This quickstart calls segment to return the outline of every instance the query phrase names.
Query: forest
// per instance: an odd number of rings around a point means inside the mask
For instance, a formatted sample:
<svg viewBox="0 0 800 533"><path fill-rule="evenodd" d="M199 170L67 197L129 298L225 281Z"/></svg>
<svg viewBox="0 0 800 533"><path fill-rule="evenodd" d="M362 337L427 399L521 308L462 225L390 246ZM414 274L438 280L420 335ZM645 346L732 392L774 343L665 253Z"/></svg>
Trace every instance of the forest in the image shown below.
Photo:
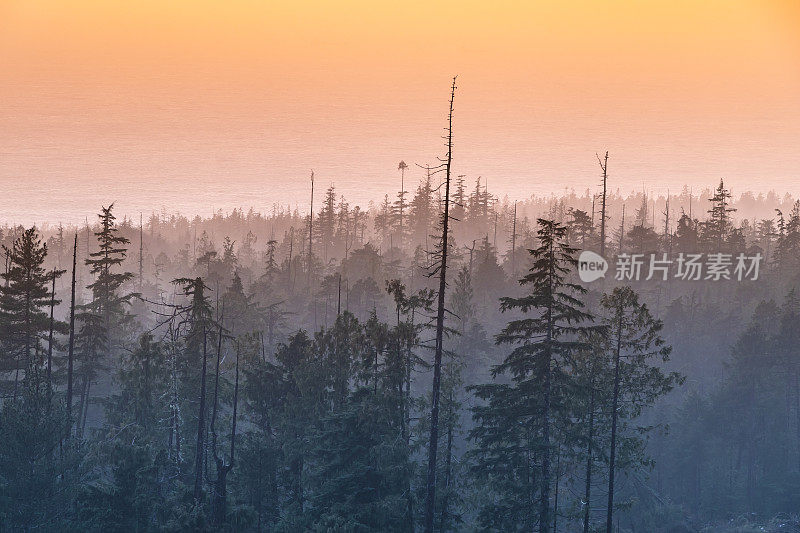
<svg viewBox="0 0 800 533"><path fill-rule="evenodd" d="M295 197L263 214L253 209L189 216L164 210L133 218L116 216L112 198L81 225L4 225L0 230L4 262L0 287L0 526L3 531L495 531L586 532L793 531L800 527L800 234L800 200L775 195L732 194L722 179L697 192L686 186L679 194L622 193L613 186L613 152L589 161L599 176L582 195L573 191L515 201L493 195L481 177L453 176L453 85L444 155L434 168L398 163L399 191L367 206L350 205L333 184L313 198L322 178L309 173L310 212L294 207ZM603 278L587 283L579 278L579 258L584 249L599 253L611 265ZM694 278L684 272L689 257L715 260ZM644 259L641 277L617 269L634 258ZM758 258L744 277L735 275L741 257ZM664 267L654 277L653 257Z"/></svg>

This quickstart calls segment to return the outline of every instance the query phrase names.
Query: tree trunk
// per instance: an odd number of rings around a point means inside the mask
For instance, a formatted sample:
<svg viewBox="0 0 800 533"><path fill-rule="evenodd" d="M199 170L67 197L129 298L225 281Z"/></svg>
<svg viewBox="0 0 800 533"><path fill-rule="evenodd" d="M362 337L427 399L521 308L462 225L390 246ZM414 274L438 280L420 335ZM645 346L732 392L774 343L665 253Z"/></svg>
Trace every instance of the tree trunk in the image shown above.
<svg viewBox="0 0 800 533"><path fill-rule="evenodd" d="M602 170L603 188L601 206L601 216L600 255L605 257L606 229L606 210L607 188L607 173L608 151L606 151L604 160L600 161L599 155L598 158Z"/></svg>
<svg viewBox="0 0 800 533"><path fill-rule="evenodd" d="M540 514L539 518L540 526L540 533L548 533L550 526L549 508L550 488L550 413L551 393L550 344L552 332L552 327L548 327L547 338L548 336L548 346L547 351L544 390L543 423L542 440L543 440L542 463L542 472L540 502ZM549 314L553 311L549 310Z"/></svg>
<svg viewBox="0 0 800 533"><path fill-rule="evenodd" d="M448 243L449 203L450 180L452 157L452 129L453 107L456 85L453 77L448 122L447 155L445 166L445 188L441 258L441 262L439 266L439 285L436 330L436 338L432 392L432 400L429 447L426 483L426 493L424 531L428 533L432 533L434 528L434 514L436 483L436 463L438 440L439 395L440 390L445 308L446 275Z"/></svg>
<svg viewBox="0 0 800 533"><path fill-rule="evenodd" d="M216 461L217 471L217 477L213 486L212 509L212 523L218 526L223 524L227 513L226 488L226 480L229 469L221 459Z"/></svg>
<svg viewBox="0 0 800 533"><path fill-rule="evenodd" d="M71 416L73 389L74 344L75 334L75 311L76 289L76 272L77 250L77 232L74 239L71 287L70 324L68 356L67 394L66 399L66 405L68 424L67 437L71 434L72 421Z"/></svg>
<svg viewBox="0 0 800 533"><path fill-rule="evenodd" d="M557 460L555 476L555 484L553 514L553 533L557 532L558 505L560 475L560 462L561 454L559 449L557 456Z"/></svg>
<svg viewBox="0 0 800 533"><path fill-rule="evenodd" d="M232 424L230 448L230 460L226 466L224 460L217 455L216 448L216 433L214 433L214 449L213 451L217 469L217 478L214 484L214 492L212 502L212 522L218 525L224 523L227 513L227 492L226 479L233 467L235 459L235 443L237 420L238 397L239 383L239 348L237 344L236 367L236 371L232 419ZM219 374L219 350L218 351L217 374ZM217 393L215 389L215 411ZM220 325L220 338L222 335L222 328Z"/></svg>
<svg viewBox="0 0 800 533"><path fill-rule="evenodd" d="M543 421L542 438L543 442L542 461L542 474L540 494L540 504L539 523L540 533L548 533L550 528L550 509L549 505L550 491L550 424L551 390L551 373L552 347L554 323L553 310L553 302L549 302L547 313L547 320L546 343L544 367L544 385L543 412L542 417ZM555 257L554 244L550 243L550 287L549 294L553 294L552 281L555 275L554 269Z"/></svg>
<svg viewBox="0 0 800 533"><path fill-rule="evenodd" d="M796 429L796 439L798 443L798 469L800 472L800 371L795 370L794 375L795 401Z"/></svg>
<svg viewBox="0 0 800 533"><path fill-rule="evenodd" d="M591 509L590 498L592 470L592 461L594 430L595 393L594 386L594 381L592 380L590 395L589 418L586 472L584 502L585 507L584 511L583 528L583 533L589 533L590 515Z"/></svg>
<svg viewBox="0 0 800 533"><path fill-rule="evenodd" d="M440 516L440 531L445 531L446 523L448 516L449 495L450 495L452 455L453 435L453 422L452 418L454 413L452 412L453 400L452 391L449 397L450 406L448 415L449 415L447 430L447 438L445 464L445 478L444 489L445 489Z"/></svg>
<svg viewBox="0 0 800 533"><path fill-rule="evenodd" d="M207 333L204 325L203 330L203 357L202 364L198 418L198 430L196 442L195 475L193 497L196 505L202 497L202 476L203 454L203 442L206 394L207 351Z"/></svg>
<svg viewBox="0 0 800 533"><path fill-rule="evenodd" d="M615 352L615 360L614 383L612 406L612 419L609 468L608 498L607 509L606 533L612 533L613 525L613 515L614 493L615 471L616 440L617 426L617 413L619 396L620 380L619 376L622 338L622 332L623 310L618 308L619 320L617 334L617 344Z"/></svg>
<svg viewBox="0 0 800 533"><path fill-rule="evenodd" d="M53 346L54 324L55 291L56 272L53 268L52 275L52 281L50 307L49 324L48 349L47 364L46 372L48 403L52 400L52 358Z"/></svg>
<svg viewBox="0 0 800 533"><path fill-rule="evenodd" d="M87 376L85 380L84 387L84 393L82 409L82 419L80 429L80 433L81 439L84 434L88 416L88 411L90 399L90 390L91 382Z"/></svg>
<svg viewBox="0 0 800 533"><path fill-rule="evenodd" d="M412 347L415 333L414 310L412 308L409 323L410 327L406 350L405 387L403 398L404 405L403 436L406 447L406 453L410 453L411 446L410 439L411 409L411 376L413 361L413 356ZM414 529L414 498L411 485L412 477L412 468L407 457L406 488L406 517L408 530L413 533Z"/></svg>

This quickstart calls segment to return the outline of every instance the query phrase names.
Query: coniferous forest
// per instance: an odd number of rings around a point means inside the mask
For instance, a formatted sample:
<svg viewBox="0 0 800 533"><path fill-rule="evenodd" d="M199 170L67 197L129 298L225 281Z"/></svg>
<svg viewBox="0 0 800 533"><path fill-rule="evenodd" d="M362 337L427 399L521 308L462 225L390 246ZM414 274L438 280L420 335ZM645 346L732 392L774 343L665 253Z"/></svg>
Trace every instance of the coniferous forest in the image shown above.
<svg viewBox="0 0 800 533"><path fill-rule="evenodd" d="M800 525L800 201L786 196L733 194L722 180L671 195L623 194L614 182L614 151L586 162L599 176L583 192L513 200L495 196L482 178L454 174L451 167L459 155L455 79L437 166L399 162L395 173L400 190L366 206L353 205L324 177L309 173L310 214L293 207L295 197L265 213L241 209L193 218L163 210L133 218L119 215L111 197L82 225L3 226L0 299L0 528L4 531L420 531L585 532L795 531ZM582 251L590 250L609 260L604 278L581 281ZM743 269L742 259L760 258Z"/></svg>

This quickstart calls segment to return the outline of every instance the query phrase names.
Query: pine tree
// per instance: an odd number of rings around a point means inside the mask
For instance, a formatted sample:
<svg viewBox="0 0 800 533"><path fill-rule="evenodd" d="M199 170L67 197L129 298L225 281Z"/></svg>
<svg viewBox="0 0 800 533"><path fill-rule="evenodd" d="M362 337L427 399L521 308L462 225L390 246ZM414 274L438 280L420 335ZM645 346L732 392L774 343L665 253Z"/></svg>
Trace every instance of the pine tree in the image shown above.
<svg viewBox="0 0 800 533"><path fill-rule="evenodd" d="M107 482L100 485L85 487L78 499L80 526L88 529L92 526L107 530L142 530L155 526L154 520L164 505L178 505L174 498L176 473L166 461L167 436L169 429L163 422L169 419L168 406L160 402L169 392L169 368L164 345L154 341L152 335L144 334L139 339L138 345L125 359L118 375L120 391L105 400L106 421L101 433L104 437L97 447L97 452L108 469Z"/></svg>
<svg viewBox="0 0 800 533"><path fill-rule="evenodd" d="M472 301L473 299L473 291L470 270L465 264L459 270L457 274L451 298L450 308L460 324L458 330L459 334L463 336L466 332L468 326L474 318L475 312Z"/></svg>
<svg viewBox="0 0 800 533"><path fill-rule="evenodd" d="M713 196L709 201L711 202L711 207L708 212L710 216L709 220L704 223L703 228L703 237L708 248L712 251L717 252L721 252L725 250L726 241L732 228L731 213L737 209L730 207L731 192L725 188L723 180L721 180L719 185L716 189Z"/></svg>
<svg viewBox="0 0 800 533"><path fill-rule="evenodd" d="M496 305L497 299L497 294L501 293L505 287L507 282L507 275L499 263L496 249L490 242L486 235L480 242L480 246L475 252L476 259L473 278L475 281L475 287L476 299L483 305L487 307Z"/></svg>
<svg viewBox="0 0 800 533"><path fill-rule="evenodd" d="M63 517L71 508L74 495L79 487L79 464L85 451L76 445L60 446L68 428L66 415L61 405L52 403L46 390L43 373L27 372L21 381L16 398L4 400L0 414L0 509L0 522L3 530L16 531L47 531L60 530L65 522Z"/></svg>
<svg viewBox="0 0 800 533"><path fill-rule="evenodd" d="M497 343L517 346L492 372L493 376L509 373L513 384L490 384L476 387L476 394L487 404L474 410L477 427L471 437L478 442L479 469L493 468L503 447L512 455L504 469L513 477L532 480L518 490L529 495L535 492L534 478L538 484L538 526L540 531L550 531L552 523L550 491L553 480L551 461L553 441L553 415L561 409L562 390L567 379L566 368L572 354L588 346L577 336L591 334L593 327L585 324L592 318L584 311L580 298L586 291L583 287L569 282L566 277L576 268L575 250L566 243L567 228L556 222L539 218L539 247L529 250L534 262L528 274L519 281L524 286L530 286L530 291L522 297L501 297L501 311L520 311L530 316L509 322L497 337ZM511 516L496 509L499 514L506 514L509 522L532 526L536 519L531 511L523 507L511 512ZM538 475L530 471L531 449L541 467ZM508 426L521 423L526 429L518 430ZM501 435L493 437L491 431L500 431ZM501 485L502 492L511 488Z"/></svg>
<svg viewBox="0 0 800 533"><path fill-rule="evenodd" d="M217 327L209 299L206 295L208 288L200 277L194 279L180 278L173 281L174 284L181 286L184 294L190 301L177 310L183 316L182 321L187 327L184 343L185 347L183 357L178 367L181 378L182 397L187 399L197 394L197 432L195 442L194 483L193 498L196 503L200 503L202 497L204 456L205 448L207 396L208 354L209 341L213 341Z"/></svg>
<svg viewBox="0 0 800 533"><path fill-rule="evenodd" d="M374 218L374 227L380 239L380 242L384 245L388 244L392 226L392 216L391 205L389 201L388 195L385 195L384 200L381 204L379 209Z"/></svg>
<svg viewBox="0 0 800 533"><path fill-rule="evenodd" d="M317 216L317 221L314 238L323 251L323 262L327 263L329 255L333 250L337 216L336 215L336 196L335 187L332 185L327 189L322 208Z"/></svg>
<svg viewBox="0 0 800 533"><path fill-rule="evenodd" d="M213 406L210 424L211 442L211 448L216 469L216 477L212 482L212 499L211 503L212 523L219 526L226 520L228 511L227 490L227 479L235 464L236 436L239 390L239 370L240 348L238 341L236 345L235 376L231 415L230 452L227 461L219 451L216 425L220 408L220 381L222 354L222 327L220 327L216 362Z"/></svg>
<svg viewBox="0 0 800 533"><path fill-rule="evenodd" d="M682 214L678 221L674 239L673 242L678 251L683 253L690 252L697 252L699 241L698 228L699 224L697 220L693 220L685 213Z"/></svg>
<svg viewBox="0 0 800 533"><path fill-rule="evenodd" d="M569 213L572 218L567 225L571 243L577 247L585 249L588 241L591 245L594 229L590 216L584 211L577 209L571 209Z"/></svg>
<svg viewBox="0 0 800 533"><path fill-rule="evenodd" d="M609 459L608 501L606 519L606 532L612 533L616 467L620 424L622 420L638 417L644 407L653 403L655 399L669 392L682 378L676 373L665 374L657 367L651 365L650 360L657 358L664 362L668 360L671 349L660 336L662 323L652 317L646 305L640 303L637 294L629 287L618 287L601 298L601 308L605 315L605 322L609 332L608 342L614 381L611 385L611 403L609 407L611 424ZM639 437L629 436L633 440Z"/></svg>
<svg viewBox="0 0 800 533"><path fill-rule="evenodd" d="M90 253L90 258L86 259L86 265L90 267L91 274L95 275L95 281L87 287L92 291L93 299L84 309L101 317L105 331L119 333L119 328L129 321L125 306L135 294L119 294L122 285L134 277L133 273L127 272L115 272L115 269L121 266L126 257L127 249L125 245L130 243L129 239L118 235L118 229L115 222L116 218L112 213L113 203L107 207L102 207L99 216L101 229L93 234L97 237L99 247L98 251Z"/></svg>
<svg viewBox="0 0 800 533"><path fill-rule="evenodd" d="M81 324L76 336L75 341L77 352L77 368L76 375L81 379L81 389L76 420L76 428L78 436L82 437L86 424L90 399L91 386L101 372L106 369L105 362L108 349L108 331L102 316L88 312L81 312L77 317Z"/></svg>
<svg viewBox="0 0 800 533"><path fill-rule="evenodd" d="M277 241L272 237L267 243L267 249L265 255L265 270L264 275L271 283L280 271L276 257Z"/></svg>
<svg viewBox="0 0 800 533"><path fill-rule="evenodd" d="M426 177L418 186L409 207L410 230L412 243L423 245L430 234L435 220L437 209L435 204L434 193L431 178L431 174L432 168L426 168Z"/></svg>
<svg viewBox="0 0 800 533"><path fill-rule="evenodd" d="M11 248L3 247L9 258L8 269L1 275L4 281L0 289L0 337L2 341L3 357L2 365L5 372L14 371L14 397L16 397L20 368L27 372L40 372L43 368L41 340L50 329L52 324L60 332L65 331L65 325L60 322L55 323L50 319L47 309L59 303L50 287L55 278L61 275L61 271L47 272L43 266L47 252L47 245L43 244L36 228L32 228L23 231L22 235L14 241Z"/></svg>

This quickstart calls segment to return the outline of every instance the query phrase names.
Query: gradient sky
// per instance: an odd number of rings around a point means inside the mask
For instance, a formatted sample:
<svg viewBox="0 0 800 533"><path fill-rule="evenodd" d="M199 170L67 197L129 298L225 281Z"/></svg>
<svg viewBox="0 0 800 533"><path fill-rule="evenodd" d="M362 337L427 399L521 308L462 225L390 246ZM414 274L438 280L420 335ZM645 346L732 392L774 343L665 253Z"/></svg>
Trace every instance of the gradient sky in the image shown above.
<svg viewBox="0 0 800 533"><path fill-rule="evenodd" d="M515 198L573 187L580 192L597 184L596 151L609 150L612 187L663 192L689 184L699 189L725 178L734 189L800 193L800 2L789 0L711 0L422 2L199 0L0 0L0 221L78 221L113 200L127 215L165 208L191 214L240 206L266 210L275 202L306 207L309 169L314 168L322 186L332 183L353 202L363 204L399 188L398 161L425 164L440 154L450 76L459 74L455 124L455 171L472 179L483 175L493 192Z"/></svg>

